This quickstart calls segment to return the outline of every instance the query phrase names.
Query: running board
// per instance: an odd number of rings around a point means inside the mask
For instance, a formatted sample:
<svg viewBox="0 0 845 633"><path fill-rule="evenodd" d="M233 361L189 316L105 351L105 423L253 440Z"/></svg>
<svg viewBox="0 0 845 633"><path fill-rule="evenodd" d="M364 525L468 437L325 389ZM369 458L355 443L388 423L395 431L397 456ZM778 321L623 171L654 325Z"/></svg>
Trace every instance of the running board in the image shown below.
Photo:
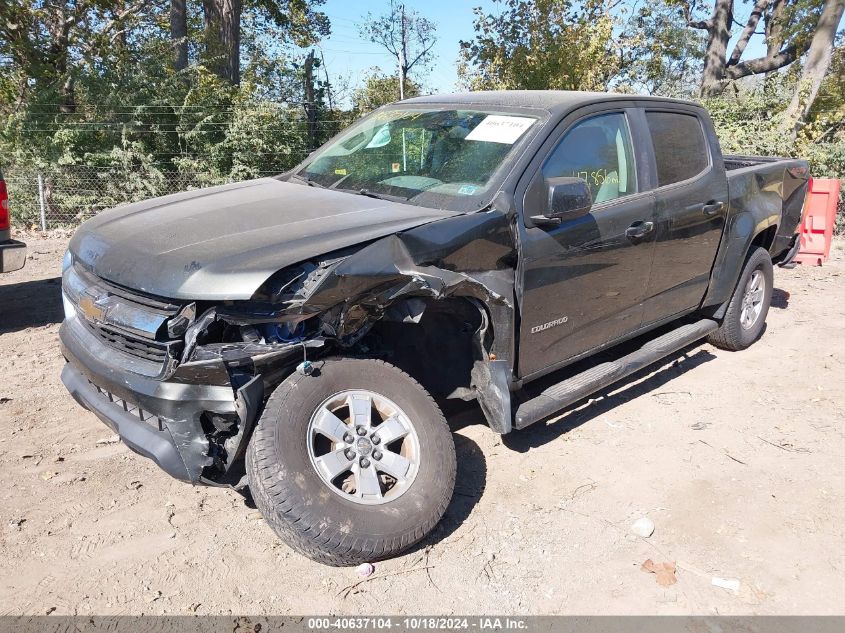
<svg viewBox="0 0 845 633"><path fill-rule="evenodd" d="M516 412L514 424L515 429L521 429L546 418L625 377L706 336L718 328L718 323L711 319L703 319L694 323L686 324L647 342L639 349L615 361L603 363L567 379L548 388L534 398L519 405Z"/></svg>

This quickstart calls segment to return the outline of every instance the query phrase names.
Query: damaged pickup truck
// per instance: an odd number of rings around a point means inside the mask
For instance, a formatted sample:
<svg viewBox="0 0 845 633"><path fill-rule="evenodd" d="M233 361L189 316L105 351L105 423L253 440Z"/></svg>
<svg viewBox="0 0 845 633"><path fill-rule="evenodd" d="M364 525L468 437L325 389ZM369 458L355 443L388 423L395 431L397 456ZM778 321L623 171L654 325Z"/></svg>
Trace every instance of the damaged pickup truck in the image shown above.
<svg viewBox="0 0 845 633"><path fill-rule="evenodd" d="M172 195L103 212L85 223L74 235L63 263L64 322L59 333L66 363L61 378L76 400L116 431L127 445L177 478L195 484L249 487L259 510L281 538L304 555L331 565L345 565L394 556L421 540L441 520L452 495L457 470L454 443L437 402L445 398L476 399L492 430L503 435L553 416L580 399L704 337L726 350L745 349L762 334L772 291L773 263L788 265L798 247L796 234L808 186L806 161L723 155L706 110L689 102L624 95L541 91L477 93L416 98L379 109L336 137L291 171L279 176ZM647 341L625 354L576 372L575 362L635 337Z"/></svg>

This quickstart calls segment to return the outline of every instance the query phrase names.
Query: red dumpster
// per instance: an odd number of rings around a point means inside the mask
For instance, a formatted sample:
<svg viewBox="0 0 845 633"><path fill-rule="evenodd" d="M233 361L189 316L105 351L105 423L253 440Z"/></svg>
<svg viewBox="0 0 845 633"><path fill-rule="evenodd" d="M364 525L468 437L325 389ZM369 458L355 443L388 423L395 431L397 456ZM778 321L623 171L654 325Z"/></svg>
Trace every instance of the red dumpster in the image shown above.
<svg viewBox="0 0 845 633"><path fill-rule="evenodd" d="M799 227L801 242L799 252L793 261L800 263L820 266L829 257L840 188L840 179L810 179L804 216Z"/></svg>

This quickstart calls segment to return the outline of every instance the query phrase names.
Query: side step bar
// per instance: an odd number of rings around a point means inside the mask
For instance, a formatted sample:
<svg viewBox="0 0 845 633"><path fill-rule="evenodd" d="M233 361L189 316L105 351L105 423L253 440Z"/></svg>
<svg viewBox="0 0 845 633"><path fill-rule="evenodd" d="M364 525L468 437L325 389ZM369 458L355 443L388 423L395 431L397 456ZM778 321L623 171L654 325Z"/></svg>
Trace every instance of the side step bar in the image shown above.
<svg viewBox="0 0 845 633"><path fill-rule="evenodd" d="M718 323L711 319L703 319L697 322L683 325L657 338L650 340L639 349L615 361L603 363L567 379L548 388L534 398L519 405L516 412L514 424L515 429L521 429L550 416L621 379L642 369L668 355L706 336L718 328Z"/></svg>

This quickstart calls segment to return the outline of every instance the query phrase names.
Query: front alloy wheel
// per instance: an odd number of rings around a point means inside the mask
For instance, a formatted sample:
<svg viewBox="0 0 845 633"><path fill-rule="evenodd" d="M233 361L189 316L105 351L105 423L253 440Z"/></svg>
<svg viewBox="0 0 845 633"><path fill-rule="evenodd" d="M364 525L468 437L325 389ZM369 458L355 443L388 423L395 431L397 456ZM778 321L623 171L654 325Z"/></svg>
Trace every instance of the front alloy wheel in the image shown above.
<svg viewBox="0 0 845 633"><path fill-rule="evenodd" d="M456 461L452 436L443 415L429 394L412 378L394 366L379 360L336 358L314 363L317 371L307 376L294 373L279 385L268 400L248 447L246 465L249 484L255 503L270 526L287 544L306 556L328 565L345 566L397 556L427 535L443 516L454 489Z"/></svg>
<svg viewBox="0 0 845 633"><path fill-rule="evenodd" d="M322 403L311 417L308 432L308 449L311 462L323 481L333 492L353 502L363 504L383 504L395 500L410 488L419 469L419 441L413 425L405 412L383 395L367 390L351 390L335 394Z"/></svg>

